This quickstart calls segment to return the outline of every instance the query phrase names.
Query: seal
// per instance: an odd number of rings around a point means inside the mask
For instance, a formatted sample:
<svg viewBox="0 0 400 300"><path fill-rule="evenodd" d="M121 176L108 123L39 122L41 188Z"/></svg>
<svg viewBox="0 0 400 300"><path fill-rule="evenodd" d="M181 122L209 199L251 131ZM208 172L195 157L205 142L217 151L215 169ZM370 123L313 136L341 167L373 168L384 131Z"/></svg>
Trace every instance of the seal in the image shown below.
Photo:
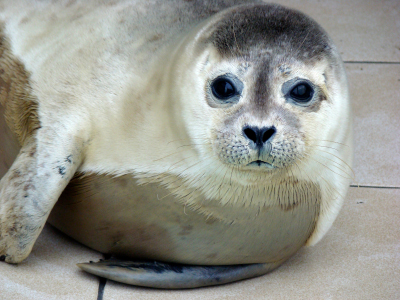
<svg viewBox="0 0 400 300"><path fill-rule="evenodd" d="M302 13L279 5L252 1L146 1L33 1L0 1L2 21L0 55L1 112L0 255L7 263L19 263L28 256L46 221L83 244L115 257L107 261L78 265L84 270L108 278L132 284L164 288L188 288L225 283L264 274L279 266L303 246L316 244L331 226L340 209L350 181L352 160L352 127L351 110L343 64L333 42L317 23ZM116 257L134 260L124 262Z"/></svg>

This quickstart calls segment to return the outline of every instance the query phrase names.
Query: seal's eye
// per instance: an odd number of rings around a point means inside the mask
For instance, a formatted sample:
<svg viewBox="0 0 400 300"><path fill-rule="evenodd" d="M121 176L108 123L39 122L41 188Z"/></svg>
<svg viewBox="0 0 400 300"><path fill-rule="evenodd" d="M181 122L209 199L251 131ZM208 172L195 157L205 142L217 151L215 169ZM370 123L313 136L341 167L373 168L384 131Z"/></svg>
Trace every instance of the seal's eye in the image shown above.
<svg viewBox="0 0 400 300"><path fill-rule="evenodd" d="M211 85L212 92L215 97L219 99L224 100L228 99L236 95L237 93L235 86L229 79L222 77L223 78L218 78L213 81Z"/></svg>
<svg viewBox="0 0 400 300"><path fill-rule="evenodd" d="M314 92L313 88L307 83L306 82L302 82L298 84L290 91L290 97L294 100L298 102L307 102L311 100L313 96Z"/></svg>

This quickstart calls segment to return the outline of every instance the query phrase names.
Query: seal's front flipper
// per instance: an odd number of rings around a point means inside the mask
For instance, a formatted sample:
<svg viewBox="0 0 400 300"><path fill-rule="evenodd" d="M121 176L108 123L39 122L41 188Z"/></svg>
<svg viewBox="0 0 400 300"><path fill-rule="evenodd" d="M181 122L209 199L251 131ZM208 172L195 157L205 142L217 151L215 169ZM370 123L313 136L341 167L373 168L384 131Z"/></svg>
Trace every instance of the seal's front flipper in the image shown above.
<svg viewBox="0 0 400 300"><path fill-rule="evenodd" d="M48 217L52 208L76 171L81 162L81 149L79 140L61 130L46 129L42 127L38 129L26 140L13 164L0 181L0 259L10 263L19 263L28 256Z"/></svg>
<svg viewBox="0 0 400 300"><path fill-rule="evenodd" d="M281 261L273 263L220 266L201 266L164 263L152 261L140 262L125 261L114 259L102 260L96 263L91 262L78 264L81 269L92 274L119 282L133 285L156 288L171 289L183 289L219 285L263 275L271 271L283 263Z"/></svg>

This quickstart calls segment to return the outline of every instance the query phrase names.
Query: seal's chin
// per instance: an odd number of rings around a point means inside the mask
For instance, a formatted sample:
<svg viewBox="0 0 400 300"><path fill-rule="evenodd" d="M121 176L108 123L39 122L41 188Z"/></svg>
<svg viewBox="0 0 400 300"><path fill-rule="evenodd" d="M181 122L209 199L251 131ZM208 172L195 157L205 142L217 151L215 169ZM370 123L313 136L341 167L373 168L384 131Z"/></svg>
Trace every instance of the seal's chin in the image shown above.
<svg viewBox="0 0 400 300"><path fill-rule="evenodd" d="M250 163L245 166L247 167L251 167L253 169L257 169L262 170L268 169L271 170L276 168L271 164L267 162L260 160L255 160L257 161L250 162Z"/></svg>

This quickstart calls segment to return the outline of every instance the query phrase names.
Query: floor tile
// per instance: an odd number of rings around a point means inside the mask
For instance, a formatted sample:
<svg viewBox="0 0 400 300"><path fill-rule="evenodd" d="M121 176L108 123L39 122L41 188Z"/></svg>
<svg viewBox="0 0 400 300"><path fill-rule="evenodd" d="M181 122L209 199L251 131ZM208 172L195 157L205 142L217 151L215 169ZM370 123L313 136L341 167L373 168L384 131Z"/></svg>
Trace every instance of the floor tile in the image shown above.
<svg viewBox="0 0 400 300"><path fill-rule="evenodd" d="M400 65L360 64L347 64L346 67L348 75L350 94L353 101L354 115L354 127L355 159L354 166L355 178L352 183L357 184L379 186L400 186L400 140L399 136L400 126Z"/></svg>
<svg viewBox="0 0 400 300"><path fill-rule="evenodd" d="M332 228L324 239L314 247L304 248L283 266L271 273L261 277L223 286L191 290L167 291L138 288L108 281L105 289L104 300L121 299L183 300L190 299L303 299L397 299L400 292L400 228L400 189L383 189L351 188L343 208Z"/></svg>
<svg viewBox="0 0 400 300"><path fill-rule="evenodd" d="M343 60L348 61L391 61L400 62L400 1L396 0L387 0L383 1L377 0L353 0L349 1L337 0L328 1L312 0L281 0L276 2L302 11L316 20L325 29L335 42L342 55Z"/></svg>
<svg viewBox="0 0 400 300"><path fill-rule="evenodd" d="M96 277L86 274L77 267L75 263L101 259L102 255L81 245L52 228L50 225L46 225L36 244L30 256L22 263L18 265L11 265L4 263L0 263L0 299L15 300L80 300L97 299L99 281Z"/></svg>

